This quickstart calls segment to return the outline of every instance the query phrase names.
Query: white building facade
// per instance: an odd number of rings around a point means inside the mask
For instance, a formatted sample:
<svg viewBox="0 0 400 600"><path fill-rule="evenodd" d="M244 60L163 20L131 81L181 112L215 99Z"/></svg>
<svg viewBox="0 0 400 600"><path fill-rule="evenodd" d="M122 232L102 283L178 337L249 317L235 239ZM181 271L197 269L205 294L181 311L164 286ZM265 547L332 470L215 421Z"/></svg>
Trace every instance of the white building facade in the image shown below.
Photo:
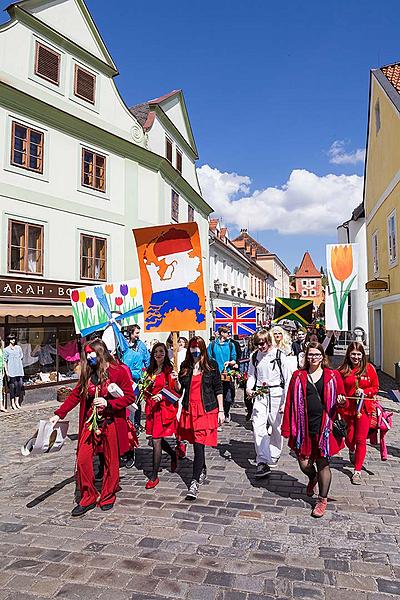
<svg viewBox="0 0 400 600"><path fill-rule="evenodd" d="M103 282L135 278L139 273L132 232L133 228L179 221L197 220L202 241L206 291L208 297L208 216L211 210L201 196L195 169L196 152L188 118L179 117L184 96L179 92L163 110L164 130L172 129L178 141L187 137L186 145L181 142L183 168L179 170L157 141L156 130L148 133L122 100L114 81L118 71L83 1L79 0L25 0L9 7L10 20L0 28L0 133L4 148L0 165L0 222L2 243L0 247L0 332L3 336L14 330L26 352L26 383L32 385L47 383L51 373L53 383L66 379L73 371L76 354L66 352L67 343L73 348L75 338L68 295L71 288ZM44 362L44 347L54 350ZM34 347L38 348L36 357L30 356Z"/></svg>

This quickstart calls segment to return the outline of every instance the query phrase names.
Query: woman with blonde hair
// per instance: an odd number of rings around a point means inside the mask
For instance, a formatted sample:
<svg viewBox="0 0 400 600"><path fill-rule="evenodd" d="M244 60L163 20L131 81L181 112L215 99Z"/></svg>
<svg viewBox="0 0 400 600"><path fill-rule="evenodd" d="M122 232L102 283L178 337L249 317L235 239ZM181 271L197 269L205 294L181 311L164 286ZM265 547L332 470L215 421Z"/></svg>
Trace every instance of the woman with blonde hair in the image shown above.
<svg viewBox="0 0 400 600"><path fill-rule="evenodd" d="M290 338L288 334L282 327L278 326L274 326L271 330L272 338L272 342L274 347L281 350L286 356L292 355L292 343Z"/></svg>

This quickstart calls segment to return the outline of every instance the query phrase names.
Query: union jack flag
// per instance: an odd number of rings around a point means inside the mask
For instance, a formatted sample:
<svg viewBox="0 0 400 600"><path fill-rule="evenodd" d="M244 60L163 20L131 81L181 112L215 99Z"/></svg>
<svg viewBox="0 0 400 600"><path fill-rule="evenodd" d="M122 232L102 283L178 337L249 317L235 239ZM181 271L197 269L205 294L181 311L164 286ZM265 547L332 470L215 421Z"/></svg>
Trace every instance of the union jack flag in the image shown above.
<svg viewBox="0 0 400 600"><path fill-rule="evenodd" d="M256 311L255 307L244 306L240 307L216 307L215 312L215 317L214 321L216 330L219 326L224 325L230 327L232 335L241 335L248 336L254 334L256 331L257 326L256 317Z"/></svg>

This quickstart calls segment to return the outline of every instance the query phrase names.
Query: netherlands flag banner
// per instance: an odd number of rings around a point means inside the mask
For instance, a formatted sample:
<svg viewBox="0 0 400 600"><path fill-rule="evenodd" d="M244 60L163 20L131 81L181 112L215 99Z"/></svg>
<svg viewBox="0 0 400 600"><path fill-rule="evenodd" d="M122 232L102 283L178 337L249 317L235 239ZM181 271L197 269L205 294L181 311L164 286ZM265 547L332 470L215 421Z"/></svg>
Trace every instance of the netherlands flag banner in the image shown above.
<svg viewBox="0 0 400 600"><path fill-rule="evenodd" d="M167 400L172 403L177 403L180 397L180 396L171 390L167 389L168 388L163 388L160 393L163 399L163 400Z"/></svg>
<svg viewBox="0 0 400 600"><path fill-rule="evenodd" d="M246 336L253 335L256 331L257 327L256 308L249 306L241 306L237 307L216 307L215 310L215 320L214 318L215 329L218 329L218 327L224 325L229 327L232 335L239 335Z"/></svg>

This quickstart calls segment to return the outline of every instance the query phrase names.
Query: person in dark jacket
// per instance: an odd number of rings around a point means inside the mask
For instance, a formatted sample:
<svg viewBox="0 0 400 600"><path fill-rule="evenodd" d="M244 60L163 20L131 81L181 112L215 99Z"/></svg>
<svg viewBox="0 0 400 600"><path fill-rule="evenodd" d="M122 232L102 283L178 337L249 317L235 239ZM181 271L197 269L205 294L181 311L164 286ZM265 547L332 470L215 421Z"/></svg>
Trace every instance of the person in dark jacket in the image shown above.
<svg viewBox="0 0 400 600"><path fill-rule="evenodd" d="M190 500L195 500L199 492L199 486L206 480L205 446L217 446L217 428L224 423L224 416L222 384L217 362L209 358L204 340L200 336L195 336L190 340L187 355L181 366L175 389L179 393L183 392L182 411L179 422L177 436L179 440L185 440L194 445L193 477L186 498Z"/></svg>

